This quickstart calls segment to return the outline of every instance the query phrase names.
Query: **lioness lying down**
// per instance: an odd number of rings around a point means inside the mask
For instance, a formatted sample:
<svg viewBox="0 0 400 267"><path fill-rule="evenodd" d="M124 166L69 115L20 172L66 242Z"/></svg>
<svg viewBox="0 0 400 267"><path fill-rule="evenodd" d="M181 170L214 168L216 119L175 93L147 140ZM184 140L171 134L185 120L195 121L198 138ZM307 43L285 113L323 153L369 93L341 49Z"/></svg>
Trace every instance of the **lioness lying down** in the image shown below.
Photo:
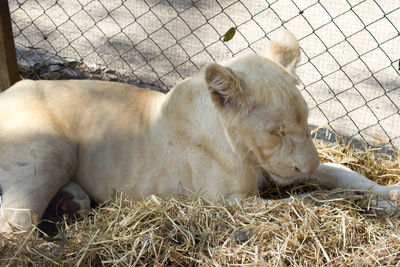
<svg viewBox="0 0 400 267"><path fill-rule="evenodd" d="M288 184L298 179L309 179L322 186L370 190L378 194L382 200L375 203L387 208L400 199L400 186L382 186L338 164L321 164L307 124L308 110L305 101L296 86L295 70L300 54L298 43L292 34L284 31L270 44L265 55L247 55L220 64L212 64L177 85L167 95L121 83L94 81L20 81L8 90L0 94L0 185L1 189L0 232L8 232L15 228L26 230L33 226L32 214L40 218L49 203L58 192L70 196L66 204L83 214L90 209L89 198L99 202L105 201L117 192L126 197L137 199L153 194L167 195L176 192L193 192L215 201L223 199L236 200L256 195L263 169L279 184Z"/></svg>

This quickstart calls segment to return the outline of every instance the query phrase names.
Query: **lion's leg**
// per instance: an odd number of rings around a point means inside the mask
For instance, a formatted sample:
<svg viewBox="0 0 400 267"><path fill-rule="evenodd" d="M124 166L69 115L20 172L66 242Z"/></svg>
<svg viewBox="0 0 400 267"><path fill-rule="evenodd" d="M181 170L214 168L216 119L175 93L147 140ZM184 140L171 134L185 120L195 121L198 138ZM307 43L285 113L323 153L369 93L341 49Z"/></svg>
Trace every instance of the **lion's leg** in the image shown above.
<svg viewBox="0 0 400 267"><path fill-rule="evenodd" d="M368 179L362 175L357 173L342 165L334 163L323 163L310 175L303 174L298 178L304 180L330 188L340 188L358 190L367 190L377 194L377 195L383 199L396 203L400 202L400 186L396 185L386 186L380 185L371 180ZM382 203L376 203L377 206L387 207L388 203L382 200Z"/></svg>
<svg viewBox="0 0 400 267"><path fill-rule="evenodd" d="M60 189L50 203L48 209L54 214L59 217L61 217L65 214L71 217L79 216L83 216L87 215L90 211L90 198L79 185L71 181L70 181Z"/></svg>
<svg viewBox="0 0 400 267"><path fill-rule="evenodd" d="M61 187L67 183L76 165L76 147L68 141L64 140L60 137L51 135L41 136L38 135L25 138L20 142L15 142L11 140L1 140L0 155L0 185L2 192L1 196L0 219L0 232L8 232L12 230L13 226L17 229L26 230L30 229L39 220L50 201Z"/></svg>
<svg viewBox="0 0 400 267"><path fill-rule="evenodd" d="M90 211L91 205L89 196L87 195L79 185L71 181L70 181L60 189L57 193L55 197L51 200L44 213L38 226L41 231L50 236L55 236L59 231L57 224L63 220L65 216L70 219L80 218L80 217L88 215Z"/></svg>

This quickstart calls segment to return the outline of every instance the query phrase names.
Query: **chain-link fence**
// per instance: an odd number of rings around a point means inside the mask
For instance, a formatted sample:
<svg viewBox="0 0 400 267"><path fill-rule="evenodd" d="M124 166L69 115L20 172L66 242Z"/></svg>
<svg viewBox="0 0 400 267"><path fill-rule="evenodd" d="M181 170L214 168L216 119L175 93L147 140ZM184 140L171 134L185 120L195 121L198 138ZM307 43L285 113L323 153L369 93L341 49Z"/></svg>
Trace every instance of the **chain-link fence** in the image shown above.
<svg viewBox="0 0 400 267"><path fill-rule="evenodd" d="M366 141L373 146L386 144L400 148L400 76L399 72L400 42L400 1L396 0L313 0L197 0L39 0L9 0L18 59L22 74L31 78L59 79L84 77L126 81L131 83L149 85L166 90L184 78L191 75L204 65L214 61L221 61L244 53L262 51L266 47L270 34L283 27L293 32L299 40L302 50L302 59L298 71L302 92L311 109L310 124L315 127L327 124L338 133ZM224 42L220 39L230 27L236 27L236 34L230 42Z"/></svg>

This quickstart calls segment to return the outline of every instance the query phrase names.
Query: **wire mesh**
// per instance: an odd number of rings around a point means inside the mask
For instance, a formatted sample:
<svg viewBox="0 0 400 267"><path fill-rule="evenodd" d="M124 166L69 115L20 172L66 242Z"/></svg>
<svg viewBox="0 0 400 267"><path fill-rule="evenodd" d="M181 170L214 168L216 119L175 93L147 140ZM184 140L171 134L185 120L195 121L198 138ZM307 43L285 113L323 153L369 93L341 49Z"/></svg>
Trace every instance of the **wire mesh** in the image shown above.
<svg viewBox="0 0 400 267"><path fill-rule="evenodd" d="M26 77L47 79L86 78L117 80L159 88L165 92L179 81L193 74L203 66L215 61L221 61L246 53L261 52L266 46L271 35L283 27L293 32L299 40L302 50L302 58L298 70L298 75L301 81L300 89L310 108L310 123L312 127L327 125L337 133L365 141L371 145L400 147L400 71L399 59L400 35L400 1L346 0L326 1L282 0L268 1L258 0L200 0L196 1L176 0L39 0L9 0L19 66ZM236 27L236 34L230 42L223 42L221 38L230 27Z"/></svg>

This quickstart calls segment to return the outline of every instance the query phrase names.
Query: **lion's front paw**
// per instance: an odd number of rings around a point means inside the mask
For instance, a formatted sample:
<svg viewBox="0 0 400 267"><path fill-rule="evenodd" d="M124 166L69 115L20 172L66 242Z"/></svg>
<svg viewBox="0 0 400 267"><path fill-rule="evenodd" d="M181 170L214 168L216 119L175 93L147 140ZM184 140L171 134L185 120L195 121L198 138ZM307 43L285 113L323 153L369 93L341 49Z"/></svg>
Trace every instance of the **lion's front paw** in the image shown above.
<svg viewBox="0 0 400 267"><path fill-rule="evenodd" d="M400 205L400 186L395 186L397 185L393 186L390 186L394 188L390 189L389 194L388 192L389 198L390 200L398 205Z"/></svg>
<svg viewBox="0 0 400 267"><path fill-rule="evenodd" d="M398 185L393 185L389 186L383 186L383 192L376 198L371 201L372 206L379 209L387 211L393 213L391 212L399 213L400 211L400 186Z"/></svg>
<svg viewBox="0 0 400 267"><path fill-rule="evenodd" d="M396 215L399 211L399 207L393 202L392 201L383 199L379 197L378 199L371 199L371 200L370 204L372 209L379 210L392 214L396 213Z"/></svg>

